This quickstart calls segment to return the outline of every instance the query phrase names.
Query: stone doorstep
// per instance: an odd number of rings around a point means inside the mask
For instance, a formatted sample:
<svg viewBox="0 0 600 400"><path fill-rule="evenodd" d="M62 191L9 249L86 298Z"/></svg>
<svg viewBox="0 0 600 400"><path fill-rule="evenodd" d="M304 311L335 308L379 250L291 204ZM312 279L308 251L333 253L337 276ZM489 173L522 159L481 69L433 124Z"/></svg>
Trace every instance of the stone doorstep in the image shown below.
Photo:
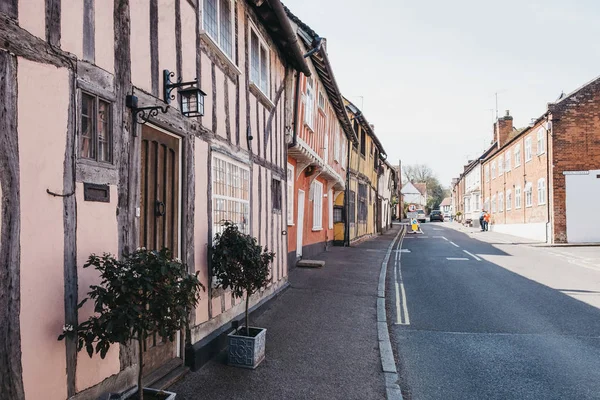
<svg viewBox="0 0 600 400"><path fill-rule="evenodd" d="M297 262L296 267L303 268L321 268L325 266L325 261L319 260L301 260Z"/></svg>

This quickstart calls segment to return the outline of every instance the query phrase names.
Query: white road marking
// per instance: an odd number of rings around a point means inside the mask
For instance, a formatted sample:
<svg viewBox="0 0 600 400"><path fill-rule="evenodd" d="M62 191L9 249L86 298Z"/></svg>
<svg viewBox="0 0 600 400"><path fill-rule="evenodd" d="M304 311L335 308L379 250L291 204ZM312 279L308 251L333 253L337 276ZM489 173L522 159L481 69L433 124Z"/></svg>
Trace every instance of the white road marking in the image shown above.
<svg viewBox="0 0 600 400"><path fill-rule="evenodd" d="M446 257L447 260L452 261L469 261L469 259L468 258L452 257Z"/></svg>
<svg viewBox="0 0 600 400"><path fill-rule="evenodd" d="M451 241L449 241L449 243L458 248L461 247L455 243Z"/></svg>
<svg viewBox="0 0 600 400"><path fill-rule="evenodd" d="M395 278L396 300L396 312L397 320L396 324L403 325L410 325L410 320L408 312L406 292L404 287L401 269L401 265L400 261L402 252L411 252L407 249L401 249L402 243L402 239L398 243L396 253L394 271Z"/></svg>
<svg viewBox="0 0 600 400"><path fill-rule="evenodd" d="M432 230L437 231L442 231L442 229L438 228L432 228Z"/></svg>
<svg viewBox="0 0 600 400"><path fill-rule="evenodd" d="M449 241L446 237L442 236L441 238L447 241Z"/></svg>
<svg viewBox="0 0 600 400"><path fill-rule="evenodd" d="M464 250L462 251L474 258L475 260L479 261L483 260L482 259L466 250Z"/></svg>

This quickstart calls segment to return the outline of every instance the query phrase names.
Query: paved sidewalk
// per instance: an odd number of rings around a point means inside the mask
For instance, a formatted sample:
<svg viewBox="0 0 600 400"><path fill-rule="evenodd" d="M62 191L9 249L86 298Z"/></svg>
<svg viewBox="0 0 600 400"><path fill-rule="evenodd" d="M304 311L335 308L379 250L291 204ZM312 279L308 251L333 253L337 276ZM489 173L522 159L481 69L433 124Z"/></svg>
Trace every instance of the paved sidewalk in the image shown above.
<svg viewBox="0 0 600 400"><path fill-rule="evenodd" d="M465 233L471 237L491 244L521 244L540 245L544 245L547 243L530 239L492 231L488 231L484 232L479 228L465 226L457 222L445 222L439 224L444 227L453 229ZM434 226L439 223L426 223L430 226Z"/></svg>
<svg viewBox="0 0 600 400"><path fill-rule="evenodd" d="M385 385L379 353L377 327L377 302L379 273L388 248L401 226L395 224L392 229L383 235L349 248L335 247L315 258L326 261L326 266L321 269L292 269L289 279L291 287L268 305L267 309L251 320L251 324L267 328L266 358L255 371L227 366L225 352L199 370L188 374L171 388L177 395L178 400L217 399L355 399L360 400L385 399Z"/></svg>

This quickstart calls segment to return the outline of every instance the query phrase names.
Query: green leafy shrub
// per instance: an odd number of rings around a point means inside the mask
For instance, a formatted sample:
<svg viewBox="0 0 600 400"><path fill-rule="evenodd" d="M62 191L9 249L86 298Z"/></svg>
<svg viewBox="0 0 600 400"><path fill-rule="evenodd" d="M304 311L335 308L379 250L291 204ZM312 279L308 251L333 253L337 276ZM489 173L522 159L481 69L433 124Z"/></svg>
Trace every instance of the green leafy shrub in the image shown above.
<svg viewBox="0 0 600 400"><path fill-rule="evenodd" d="M217 233L212 248L212 272L218 285L225 289L230 289L236 297L241 298L246 295L245 315L246 335L249 336L249 322L248 311L250 295L267 286L269 280L269 265L273 261L275 254L260 246L255 238L240 231L237 225L227 221L222 224L225 228L222 233Z"/></svg>
<svg viewBox="0 0 600 400"><path fill-rule="evenodd" d="M117 260L110 254L105 253L102 257L92 254L83 268L93 267L100 272L101 281L100 285L91 285L88 297L78 304L79 309L90 299L94 301L94 314L76 327L65 326L59 340L71 335L77 335L78 351L85 349L91 358L94 352L105 358L111 344L118 343L126 345L132 340L137 340L139 353L138 390L139 399L143 400L142 380L143 364L143 350L146 339L156 334L164 340L174 341L176 333L188 327L190 313L198 303L200 290L204 288L199 281L196 273L189 273L186 265L177 259L173 259L170 250L151 251L142 248L130 254L124 255L123 260Z"/></svg>

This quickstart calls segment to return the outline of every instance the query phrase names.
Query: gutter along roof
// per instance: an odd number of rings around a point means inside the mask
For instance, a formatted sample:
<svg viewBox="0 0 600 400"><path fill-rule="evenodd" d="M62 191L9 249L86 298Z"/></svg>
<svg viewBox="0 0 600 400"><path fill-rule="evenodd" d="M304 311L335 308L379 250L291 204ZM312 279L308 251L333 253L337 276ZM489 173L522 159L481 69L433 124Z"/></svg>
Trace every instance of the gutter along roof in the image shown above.
<svg viewBox="0 0 600 400"><path fill-rule="evenodd" d="M360 109L354 105L351 101L344 97L344 98L348 104L348 109L353 113L355 118L359 121L361 125L367 132L372 139L376 144L380 151L380 154L385 154L387 157L387 154L384 149L383 146L375 134L371 126L364 116L364 115Z"/></svg>
<svg viewBox="0 0 600 400"><path fill-rule="evenodd" d="M297 36L293 30L283 5L279 0L247 0L261 20L280 49L293 66L307 76L311 75L310 69L304 58Z"/></svg>
<svg viewBox="0 0 600 400"><path fill-rule="evenodd" d="M304 43L308 49L312 49L321 39L323 42L318 51L314 52L310 57L320 79L324 86L331 104L346 135L353 143L358 144L358 138L352 127L352 124L346 112L344 101L337 83L326 51L325 40L322 38L313 30L292 13L287 7L282 6L290 20L298 25L298 35Z"/></svg>

